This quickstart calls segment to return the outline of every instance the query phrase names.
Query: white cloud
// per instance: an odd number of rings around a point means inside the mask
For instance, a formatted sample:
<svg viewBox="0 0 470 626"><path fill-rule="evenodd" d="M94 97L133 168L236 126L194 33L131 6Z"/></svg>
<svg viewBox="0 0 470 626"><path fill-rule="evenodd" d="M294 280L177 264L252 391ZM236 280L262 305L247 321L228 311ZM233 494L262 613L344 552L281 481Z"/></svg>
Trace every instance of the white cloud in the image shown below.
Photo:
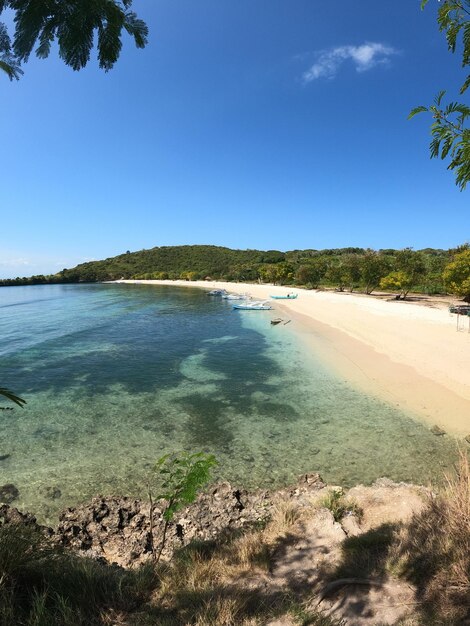
<svg viewBox="0 0 470 626"><path fill-rule="evenodd" d="M367 42L358 46L347 45L320 51L317 54L317 60L303 75L303 82L308 83L320 78L334 78L340 67L345 61L350 60L354 63L357 72L364 72L380 64L385 64L389 61L389 57L398 53L393 47L381 43Z"/></svg>

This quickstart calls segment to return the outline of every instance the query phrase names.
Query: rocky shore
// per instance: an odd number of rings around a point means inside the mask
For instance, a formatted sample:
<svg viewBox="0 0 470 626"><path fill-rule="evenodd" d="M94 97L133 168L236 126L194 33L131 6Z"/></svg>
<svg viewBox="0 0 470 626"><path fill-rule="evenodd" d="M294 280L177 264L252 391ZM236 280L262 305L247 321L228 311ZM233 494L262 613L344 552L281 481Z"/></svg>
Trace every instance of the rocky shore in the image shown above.
<svg viewBox="0 0 470 626"><path fill-rule="evenodd" d="M164 523L163 517L164 501L154 503L151 516L149 501L117 496L107 497L99 496L80 506L66 509L60 516L58 525L54 529L39 525L33 515L21 512L7 503L0 506L0 523L19 523L37 526L56 543L75 552L127 568L137 566L152 558L152 547L158 548ZM227 482L215 485L200 495L195 502L178 513L171 525L162 558L168 560L175 550L194 540L203 541L219 540L228 534L250 527L263 526L278 507L290 503L301 509L318 508L318 503L332 488L327 486L317 472L300 476L296 484L276 491L260 490L250 492L238 489ZM361 513L360 520L354 515L347 515L338 526L344 535L357 534L385 522L404 521L421 508L425 488L402 483L398 484L381 478L371 487L355 487L344 495L353 499ZM336 523L331 515L330 524Z"/></svg>
<svg viewBox="0 0 470 626"><path fill-rule="evenodd" d="M169 528L162 561L171 561L171 567L163 566L151 598L118 622L128 626L161 623L147 620L148 615L171 613L171 618L161 624L190 624L189 613L198 624L232 625L238 611L244 616L241 625L292 626L303 623L296 611L301 610L322 619L321 624L355 626L419 626L444 623L454 625L466 624L470 609L464 590L456 596L453 584L445 582L450 574L446 571L421 571L421 562L432 554L443 564L442 549L448 550L449 532L460 533L453 558L459 567L469 559L465 551L468 534L458 506L468 489L468 472L459 474L460 492L452 491L452 500L442 501L424 487L382 479L369 486L359 485L348 490L326 485L318 473L303 474L294 485L274 491L260 490L249 492L226 483L212 485L191 505L177 513ZM146 569L139 566L152 563L153 555L160 547L163 532L165 501L155 502L151 510L149 501L125 497L99 497L86 504L64 510L55 529L39 525L33 515L20 512L10 504L0 505L0 525L21 524L32 526L63 552L89 557L110 574L120 572L125 575ZM207 611L221 615L228 610L231 617L218 617L216 622L203 618ZM444 621L426 621L430 615L444 615ZM409 574L402 570L405 557ZM261 621L251 620L251 615L259 615ZM458 530L454 530L453 519L458 521ZM413 579L412 571L421 573Z"/></svg>

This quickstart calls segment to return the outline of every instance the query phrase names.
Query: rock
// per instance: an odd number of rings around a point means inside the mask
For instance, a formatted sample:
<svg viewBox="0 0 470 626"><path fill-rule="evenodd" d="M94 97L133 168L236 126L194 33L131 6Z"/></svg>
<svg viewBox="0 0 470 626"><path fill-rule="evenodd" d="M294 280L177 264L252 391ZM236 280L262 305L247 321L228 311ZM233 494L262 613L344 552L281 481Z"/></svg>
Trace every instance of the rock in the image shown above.
<svg viewBox="0 0 470 626"><path fill-rule="evenodd" d="M446 434L447 433L438 426L439 425L435 425L431 428L431 432L435 435L438 436L442 436Z"/></svg>
<svg viewBox="0 0 470 626"><path fill-rule="evenodd" d="M362 533L362 531L357 519L354 515L346 515L341 521L341 525L343 529L347 536L356 536Z"/></svg>
<svg viewBox="0 0 470 626"><path fill-rule="evenodd" d="M0 461L3 461L9 458L10 458L11 455L7 453L8 454L0 454Z"/></svg>
<svg viewBox="0 0 470 626"><path fill-rule="evenodd" d="M19 490L17 488L14 484L6 484L0 487L0 501L7 504L11 504L14 500L18 498L19 494Z"/></svg>
<svg viewBox="0 0 470 626"><path fill-rule="evenodd" d="M6 504L0 506L0 526L11 524L18 525L22 525L35 528L37 531L42 533L46 538L53 538L54 532L52 528L40 525L37 522L36 517L29 513L25 513L21 512L17 509Z"/></svg>
<svg viewBox="0 0 470 626"><path fill-rule="evenodd" d="M302 474L298 479L299 484L305 484L309 487L312 487L316 489L321 489L325 487L325 483L324 483L320 474L318 473L309 473L305 474Z"/></svg>
<svg viewBox="0 0 470 626"><path fill-rule="evenodd" d="M51 486L46 488L44 492L46 497L50 499L56 499L61 498L62 494L61 490L57 487L56 487Z"/></svg>
<svg viewBox="0 0 470 626"><path fill-rule="evenodd" d="M137 565L151 559L152 555L152 547L159 548L164 524L163 514L165 507L164 502L155 502L152 511L153 536L151 535L150 506L148 502L124 498L107 498L97 497L87 504L79 507L67 509L61 516L57 532L57 539L61 545L72 548L75 552L86 552L88 556L101 557L125 567ZM211 492L199 495L196 502L182 510L169 526L167 543L162 555L163 559L169 559L174 550L194 539L201 540L208 540L227 535L239 528L264 521L270 516L271 504L268 491L259 491L252 493L240 489L236 489L227 482L214 486Z"/></svg>
<svg viewBox="0 0 470 626"><path fill-rule="evenodd" d="M28 524L26 525L36 524L36 518L32 515L28 513L22 513L17 509L6 504L0 506L0 521L1 525L10 523L21 524Z"/></svg>

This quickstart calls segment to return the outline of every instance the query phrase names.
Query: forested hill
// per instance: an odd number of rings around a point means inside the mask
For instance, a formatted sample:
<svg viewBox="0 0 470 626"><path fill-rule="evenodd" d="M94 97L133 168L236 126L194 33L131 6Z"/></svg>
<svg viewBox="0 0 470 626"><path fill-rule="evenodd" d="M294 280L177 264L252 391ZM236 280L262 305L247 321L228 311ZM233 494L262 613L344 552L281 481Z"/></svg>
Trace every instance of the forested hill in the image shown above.
<svg viewBox="0 0 470 626"><path fill-rule="evenodd" d="M85 263L69 270L63 270L60 274L68 281L80 281L109 280L139 276L149 278L199 278L227 276L233 268L245 265L254 265L283 262L285 253L274 251L244 250L233 250L229 248L205 245L195 245L193 246L180 246L156 247L151 249L125 253L115 257L99 261Z"/></svg>
<svg viewBox="0 0 470 626"><path fill-rule="evenodd" d="M64 269L55 275L24 278L12 278L12 280L0 280L0 284L9 284L21 282L91 282L124 278L132 278L137 276L151 278L179 278L186 273L191 273L191 278L204 278L208 277L219 278L227 276L233 268L283 262L287 254L277 251L243 250L234 250L224 247L205 245L187 245L185 246L164 246L133 252L128 251L115 257L80 264L70 269Z"/></svg>
<svg viewBox="0 0 470 626"><path fill-rule="evenodd" d="M12 285L91 282L125 279L221 279L231 281L259 281L282 284L298 284L310 287L327 286L342 290L360 289L367 293L378 288L398 292L405 296L410 289L442 294L450 286L455 293L459 293L460 283L465 284L470 273L467 269L470 252L469 245L465 245L453 250L427 249L416 251L409 248L401 250L386 249L375 251L370 249L356 248L281 251L239 250L209 245L167 246L126 253L108 259L84 263L70 269L64 269L54 275L0 280L0 285ZM464 297L468 297L467 290L462 288Z"/></svg>

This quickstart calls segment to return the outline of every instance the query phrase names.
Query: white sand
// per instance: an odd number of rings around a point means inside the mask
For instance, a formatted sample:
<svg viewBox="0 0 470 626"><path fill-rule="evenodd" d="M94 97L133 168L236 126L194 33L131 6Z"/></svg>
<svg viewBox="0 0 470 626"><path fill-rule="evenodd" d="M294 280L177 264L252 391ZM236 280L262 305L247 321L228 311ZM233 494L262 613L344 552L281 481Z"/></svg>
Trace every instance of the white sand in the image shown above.
<svg viewBox="0 0 470 626"><path fill-rule="evenodd" d="M314 291L277 286L201 281L123 281L121 282L201 287L205 289L224 288L231 292L249 293L255 298L268 299L270 294L279 295L293 292L299 294L296 300L270 301L283 318L292 318L291 327L301 334L303 342L315 344L315 350L321 352L322 359L346 379L367 391L384 398L433 424L437 424L447 432L463 436L470 435L470 335L468 331L470 318L461 318L461 330L457 332L456 315L450 315L446 308L433 308L407 302L381 299L346 293Z"/></svg>

